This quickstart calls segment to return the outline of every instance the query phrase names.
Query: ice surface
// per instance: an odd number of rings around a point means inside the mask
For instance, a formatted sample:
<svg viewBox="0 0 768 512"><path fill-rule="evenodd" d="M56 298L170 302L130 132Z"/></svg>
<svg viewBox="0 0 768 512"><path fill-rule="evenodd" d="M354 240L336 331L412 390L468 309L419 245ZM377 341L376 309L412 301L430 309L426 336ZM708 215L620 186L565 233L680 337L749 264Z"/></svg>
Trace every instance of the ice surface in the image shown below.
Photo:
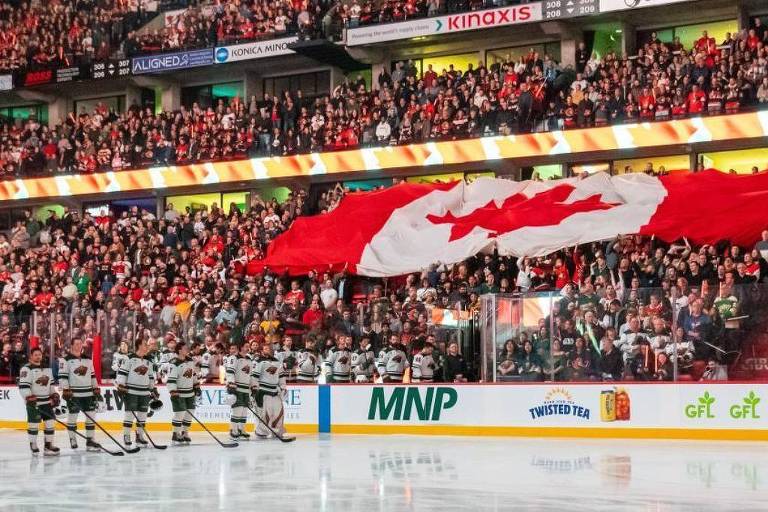
<svg viewBox="0 0 768 512"><path fill-rule="evenodd" d="M544 440L540 439L403 436L300 436L295 443L283 444L276 441L253 441L225 451L203 433L193 433L194 445L160 451L149 449L119 458L70 450L65 433L57 432L57 444L63 449L60 458L31 458L24 433L17 431L0 431L0 511L44 510L50 512L70 510L133 511L147 510L182 511L213 510L274 512L303 511L474 511L700 511L705 510L768 511L768 450L765 444L610 440ZM156 441L167 442L171 434L155 432Z"/></svg>

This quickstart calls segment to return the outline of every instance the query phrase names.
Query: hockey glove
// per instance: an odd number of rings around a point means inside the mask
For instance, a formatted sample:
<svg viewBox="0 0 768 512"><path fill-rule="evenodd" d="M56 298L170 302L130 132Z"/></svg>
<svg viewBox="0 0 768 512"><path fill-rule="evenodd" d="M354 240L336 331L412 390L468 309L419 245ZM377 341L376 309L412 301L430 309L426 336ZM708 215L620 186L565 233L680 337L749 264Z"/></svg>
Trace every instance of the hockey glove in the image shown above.
<svg viewBox="0 0 768 512"><path fill-rule="evenodd" d="M70 400L73 396L72 390L69 388L64 388L62 391L62 396L66 401Z"/></svg>
<svg viewBox="0 0 768 512"><path fill-rule="evenodd" d="M117 394L122 397L126 396L128 391L126 386L122 385L118 385L117 388Z"/></svg>
<svg viewBox="0 0 768 512"><path fill-rule="evenodd" d="M195 396L198 397L202 395L202 391L200 386L198 385L197 385L193 387L193 391Z"/></svg>
<svg viewBox="0 0 768 512"><path fill-rule="evenodd" d="M37 397L34 395L30 395L25 398L27 405L34 406L35 406L37 401Z"/></svg>
<svg viewBox="0 0 768 512"><path fill-rule="evenodd" d="M61 404L61 399L58 393L52 393L50 396L51 403L52 407L57 407Z"/></svg>

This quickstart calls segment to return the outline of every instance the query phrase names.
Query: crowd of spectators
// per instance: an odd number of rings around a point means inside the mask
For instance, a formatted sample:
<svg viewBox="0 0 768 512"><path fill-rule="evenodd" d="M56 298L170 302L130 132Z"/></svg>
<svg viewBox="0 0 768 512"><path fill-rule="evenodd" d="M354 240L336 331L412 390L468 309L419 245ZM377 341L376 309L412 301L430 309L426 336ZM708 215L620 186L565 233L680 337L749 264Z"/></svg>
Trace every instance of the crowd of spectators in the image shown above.
<svg viewBox="0 0 768 512"><path fill-rule="evenodd" d="M391 73L384 69L370 85L360 76L348 78L328 95L309 98L297 91L246 100L237 97L205 108L197 104L183 106L179 111L155 113L152 109L134 105L120 113L100 105L91 112L74 112L50 129L32 118L24 125L6 123L0 130L0 168L5 177L61 172L89 172L155 165L340 150L352 148L460 139L489 135L598 126L616 123L672 119L686 116L729 113L757 106L768 106L768 33L757 19L751 30L735 39L729 35L719 46L705 31L692 49L684 49L679 42L661 43L653 33L636 57L622 57L609 53L601 59L589 54L582 43L577 50L575 68L562 68L555 60L532 50L529 54L459 71L452 66L438 71L429 66L420 73L413 61L397 62Z"/></svg>
<svg viewBox="0 0 768 512"><path fill-rule="evenodd" d="M216 46L241 43L262 39L276 38L295 34L306 39L312 39L320 34L324 10L319 0L257 0L250 2L219 2L191 7L177 14L166 14L166 23L163 29L140 34L130 33L123 46L124 54L129 57L139 54L185 49L204 48Z"/></svg>
<svg viewBox="0 0 768 512"><path fill-rule="evenodd" d="M148 0L63 0L49 1L32 0L23 2L4 0L0 3L0 72L51 67L68 67L110 58L130 31L142 24L148 17L146 11Z"/></svg>
<svg viewBox="0 0 768 512"><path fill-rule="evenodd" d="M499 347L496 369L501 380L552 380L556 381L621 380L673 380L675 363L679 378L694 380L724 380L728 378L728 368L738 360L750 340L768 326L768 309L765 305L768 297L768 231L764 231L761 243L746 249L726 243L693 247L686 241L674 244L660 244L651 238L629 237L565 250L545 258L519 260L514 279L507 264L502 268L505 272L495 289L517 290L533 292L556 289L560 292L551 298L549 315L540 319L537 327L523 329Z"/></svg>
<svg viewBox="0 0 768 512"><path fill-rule="evenodd" d="M266 246L298 217L332 210L347 192L339 185L311 197L303 189L290 194L284 203L254 197L244 212L236 207L178 211L169 203L162 216L135 207L117 216L105 210L99 216L67 210L62 217L52 214L43 224L30 214L0 239L0 375L15 377L33 339L42 344L48 354L61 354L73 337L83 338L91 346L97 333L102 339L102 357L106 377L115 351L128 349L139 337L149 340L159 353L171 339L189 341L197 358L206 361L208 380L214 380L231 345L290 342L296 350L312 340L320 356L340 338L369 339L376 352L395 336L412 356L428 343L436 348L437 375L448 381L479 378L479 352L465 362L454 345L456 333L431 323L433 308L479 312L481 293L552 292L552 308L535 329L515 331L496 356L500 380L671 380L675 363L679 374L691 379L727 378L728 366L736 360L754 331L765 332L768 265L768 230L754 248L742 248L726 243L693 247L686 243L665 244L651 238L632 236L565 249L547 257L519 259L484 254L449 267L436 265L419 273L385 279L364 278L319 270L300 277L283 276L257 266Z"/></svg>
<svg viewBox="0 0 768 512"><path fill-rule="evenodd" d="M379 23L399 22L423 17L493 8L526 3L526 0L375 0L349 0L338 4L336 9L331 12L332 16L338 20L338 26L353 28Z"/></svg>

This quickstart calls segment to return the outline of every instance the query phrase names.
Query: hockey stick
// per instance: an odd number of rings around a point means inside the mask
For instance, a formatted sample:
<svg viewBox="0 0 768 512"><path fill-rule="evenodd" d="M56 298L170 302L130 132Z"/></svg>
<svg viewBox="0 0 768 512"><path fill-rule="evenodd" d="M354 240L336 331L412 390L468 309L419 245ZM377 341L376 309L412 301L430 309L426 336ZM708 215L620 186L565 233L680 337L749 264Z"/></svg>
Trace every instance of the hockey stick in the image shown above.
<svg viewBox="0 0 768 512"><path fill-rule="evenodd" d="M100 444L87 437L81 433L76 430L73 432L78 436L88 441L92 442L101 450L110 455L115 456L124 456L124 453L121 451L112 451L104 447ZM69 426L65 423L54 416L55 417L49 417L38 409L39 414L45 419L51 419L57 423L67 428L69 432Z"/></svg>
<svg viewBox="0 0 768 512"><path fill-rule="evenodd" d="M206 432L220 445L225 448L233 448L239 446L239 443L235 442L229 443L224 443L207 428L204 423L203 423L188 409L187 412Z"/></svg>
<svg viewBox="0 0 768 512"><path fill-rule="evenodd" d="M109 438L126 453L137 453L140 449L139 447L129 448L126 447L121 443L114 438L108 431L86 412L82 413L89 419Z"/></svg>
<svg viewBox="0 0 768 512"><path fill-rule="evenodd" d="M168 446L166 445L159 445L155 443L149 435L145 427L141 427L142 432L143 431L151 445L156 449L164 450L168 448ZM140 422L140 420L136 414L135 411L131 411L137 422Z"/></svg>
<svg viewBox="0 0 768 512"><path fill-rule="evenodd" d="M280 435L268 425L268 423L264 421L250 405L245 407L247 407L250 412L254 414L258 421L259 421L278 439L283 443L287 443L292 442L296 440L296 438L292 436L290 437L285 437Z"/></svg>

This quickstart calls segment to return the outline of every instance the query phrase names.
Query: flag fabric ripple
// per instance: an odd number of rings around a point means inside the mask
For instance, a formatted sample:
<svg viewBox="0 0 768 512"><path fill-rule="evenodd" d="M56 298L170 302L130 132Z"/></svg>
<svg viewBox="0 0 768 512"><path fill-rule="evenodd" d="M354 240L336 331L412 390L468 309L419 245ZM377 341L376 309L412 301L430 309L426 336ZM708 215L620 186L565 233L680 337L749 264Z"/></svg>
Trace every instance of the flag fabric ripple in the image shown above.
<svg viewBox="0 0 768 512"><path fill-rule="evenodd" d="M611 176L599 173L586 177L543 182L481 178L470 184L461 181L448 184L401 184L381 191L348 194L331 213L296 219L291 228L271 242L264 259L248 267L300 275L310 271L339 271L345 268L352 273L370 276L392 276L421 270L434 263L456 263L480 252L498 251L502 255L525 256L545 255L567 246L612 238L618 235L639 233L673 241L685 236L693 243L714 243L726 239L743 246L752 245L768 225L768 174L739 176L709 170L698 173L676 172L660 178L641 174Z"/></svg>

